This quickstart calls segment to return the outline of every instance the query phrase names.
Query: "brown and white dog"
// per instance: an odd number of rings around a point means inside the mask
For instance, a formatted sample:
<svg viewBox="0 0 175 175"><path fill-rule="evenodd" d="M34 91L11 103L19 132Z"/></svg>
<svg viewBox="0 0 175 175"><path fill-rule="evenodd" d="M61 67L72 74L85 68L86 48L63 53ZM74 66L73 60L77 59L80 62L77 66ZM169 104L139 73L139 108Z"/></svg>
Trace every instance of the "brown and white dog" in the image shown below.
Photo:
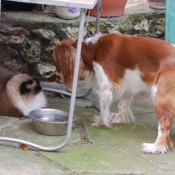
<svg viewBox="0 0 175 175"><path fill-rule="evenodd" d="M130 109L131 100L134 95L141 91L150 89L152 93L155 109L159 124L158 129L158 136L154 144L144 143L143 146L143 151L150 153L164 153L168 151L169 146L173 147L173 143L169 135L170 129L173 121L175 110L175 46L165 41L158 39L145 37L141 38L115 32L113 33L103 35L99 34L91 38L85 39L82 44L81 56L79 70L79 78L84 77L85 81L92 87L96 89L98 93L100 106L100 116L94 116L92 120L93 125L98 126L103 124L108 126L112 123L124 123L129 121L129 116L133 119L135 119ZM60 44L56 45L53 52L54 62L56 66L56 82L68 85L72 84L74 69L77 43L64 40ZM109 111L109 108L112 102L118 100L118 110L114 114Z"/></svg>

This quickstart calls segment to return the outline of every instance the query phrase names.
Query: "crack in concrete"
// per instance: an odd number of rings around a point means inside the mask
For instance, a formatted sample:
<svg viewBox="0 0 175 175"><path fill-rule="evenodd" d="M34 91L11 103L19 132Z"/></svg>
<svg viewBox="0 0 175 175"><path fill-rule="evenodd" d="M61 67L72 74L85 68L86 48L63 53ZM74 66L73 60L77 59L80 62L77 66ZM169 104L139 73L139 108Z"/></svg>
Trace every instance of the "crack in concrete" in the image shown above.
<svg viewBox="0 0 175 175"><path fill-rule="evenodd" d="M78 175L93 175L91 174L96 175L122 175L122 174L112 173L101 173L87 172L83 172L80 174ZM125 174L123 174L123 175L127 175ZM133 173L132 175L134 175Z"/></svg>
<svg viewBox="0 0 175 175"><path fill-rule="evenodd" d="M6 128L11 126L20 120L19 118L15 119L14 121L10 121L9 123L9 121L0 127L0 131L4 130Z"/></svg>
<svg viewBox="0 0 175 175"><path fill-rule="evenodd" d="M77 173L72 172L70 169L64 166L63 165L56 162L46 156L41 153L41 156L39 156L40 158L46 161L50 164L55 166L59 166L57 167L62 169L61 170L65 173L63 174L70 175L76 175Z"/></svg>
<svg viewBox="0 0 175 175"><path fill-rule="evenodd" d="M144 173L145 174L148 172L152 172L152 174L155 173L163 174L164 173L172 173L172 175L175 171L171 169L173 167L174 169L174 166L169 165L166 163L160 163L158 164L157 162L150 160L148 161L153 164L154 164L155 167L149 170ZM167 167L163 167L163 165L167 165Z"/></svg>
<svg viewBox="0 0 175 175"><path fill-rule="evenodd" d="M150 114L154 114L155 112L156 111L152 111L148 112L139 113L133 114L136 116L137 115Z"/></svg>
<svg viewBox="0 0 175 175"><path fill-rule="evenodd" d="M77 129L81 139L81 143L90 143L89 139L87 134L83 123L81 123L75 122Z"/></svg>
<svg viewBox="0 0 175 175"><path fill-rule="evenodd" d="M20 146L16 145L17 146L13 145L9 145L4 142L5 141L0 141L0 146L11 148L17 149L21 149Z"/></svg>

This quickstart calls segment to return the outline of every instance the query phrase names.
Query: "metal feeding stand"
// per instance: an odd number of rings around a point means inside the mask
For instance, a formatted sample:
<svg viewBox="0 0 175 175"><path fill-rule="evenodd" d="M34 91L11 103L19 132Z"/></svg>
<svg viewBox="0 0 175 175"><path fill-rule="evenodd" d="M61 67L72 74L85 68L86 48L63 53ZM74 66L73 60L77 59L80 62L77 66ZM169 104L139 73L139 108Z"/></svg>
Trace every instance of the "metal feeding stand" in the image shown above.
<svg viewBox="0 0 175 175"><path fill-rule="evenodd" d="M69 140L71 135L73 118L75 103L76 94L78 79L78 73L80 57L82 43L83 35L84 23L85 21L86 9L92 9L96 4L98 2L97 14L96 29L96 33L99 29L99 25L101 6L101 0L10 0L8 1L23 2L27 3L46 4L50 5L61 6L76 7L81 8L80 19L79 32L78 37L78 41L76 55L75 69L74 73L72 89L71 100L69 111L69 117L68 121L66 138L65 138L64 142L56 146L52 147L46 147L42 146L23 140L14 138L6 137L0 137L0 141L15 142L15 143L24 144L33 148L38 149L44 151L54 151L58 150L62 148L67 144ZM44 91L51 91L58 92L58 90L49 89L47 88L43 88ZM82 94L86 96L89 92L86 94ZM1 7L1 2L0 4L0 9ZM1 8L0 11L1 13Z"/></svg>

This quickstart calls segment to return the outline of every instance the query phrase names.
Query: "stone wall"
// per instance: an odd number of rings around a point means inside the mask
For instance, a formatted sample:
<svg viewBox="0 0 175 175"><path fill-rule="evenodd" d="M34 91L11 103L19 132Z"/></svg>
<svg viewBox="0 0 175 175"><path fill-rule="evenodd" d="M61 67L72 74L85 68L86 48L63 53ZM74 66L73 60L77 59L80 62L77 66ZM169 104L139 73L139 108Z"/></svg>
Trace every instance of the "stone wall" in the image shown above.
<svg viewBox="0 0 175 175"><path fill-rule="evenodd" d="M11 65L15 66L19 71L24 72L32 73L38 77L43 80L48 80L51 76L55 69L53 65L52 52L54 46L62 40L69 38L75 41L77 40L79 23L79 19L68 20L64 20L59 18L53 14L49 14L30 12L3 12L1 21L0 36L0 64ZM125 15L121 17L113 18L101 18L100 25L100 32L104 33L108 33L114 31L119 31L122 33L135 35L140 36L147 36L159 38L164 39L165 31L165 11L162 10L160 11L149 9L147 5L141 5L125 9ZM84 32L84 36L85 38L95 34L95 29L96 17L87 17Z"/></svg>

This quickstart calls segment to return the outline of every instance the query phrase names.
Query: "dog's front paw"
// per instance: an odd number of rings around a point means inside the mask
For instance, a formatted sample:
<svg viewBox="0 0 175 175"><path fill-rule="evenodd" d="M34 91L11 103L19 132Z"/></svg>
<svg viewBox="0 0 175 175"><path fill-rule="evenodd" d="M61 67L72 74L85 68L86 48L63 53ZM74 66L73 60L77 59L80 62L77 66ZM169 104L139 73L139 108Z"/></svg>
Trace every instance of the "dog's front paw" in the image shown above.
<svg viewBox="0 0 175 175"><path fill-rule="evenodd" d="M167 152L168 151L166 147L167 146L161 146L163 145L158 146L160 145L157 146L156 144L144 143L142 145L143 149L142 150L147 153L154 153L152 154L158 153L156 154L160 153L158 154L163 154Z"/></svg>
<svg viewBox="0 0 175 175"><path fill-rule="evenodd" d="M115 113L112 113L112 118L111 123L126 123L125 117L123 113L123 115L119 112Z"/></svg>
<svg viewBox="0 0 175 175"><path fill-rule="evenodd" d="M91 118L90 122L91 120L91 125L93 126L97 126L98 127L103 125L103 123L100 116L95 115Z"/></svg>

